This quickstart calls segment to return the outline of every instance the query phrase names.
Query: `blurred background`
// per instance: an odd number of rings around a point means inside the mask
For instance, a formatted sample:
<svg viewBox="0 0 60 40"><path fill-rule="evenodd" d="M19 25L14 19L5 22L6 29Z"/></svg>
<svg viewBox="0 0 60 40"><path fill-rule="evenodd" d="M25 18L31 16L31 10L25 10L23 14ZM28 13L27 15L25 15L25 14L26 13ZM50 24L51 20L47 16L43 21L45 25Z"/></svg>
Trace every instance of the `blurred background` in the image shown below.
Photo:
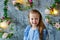
<svg viewBox="0 0 60 40"><path fill-rule="evenodd" d="M49 40L60 40L60 36L59 38L60 34L60 0L56 1L58 0L0 0L0 18L4 18L3 17L7 19L8 17L11 18L11 19L14 24L15 25L11 27L14 27L13 30L14 28L13 32L13 36L10 38L5 39L7 38L4 39L7 40L23 40L24 29L25 29L28 24L29 26L28 18L28 14L30 10L35 9L39 10L41 12L43 19L43 21L48 31L49 36ZM0 40L5 40L2 38L0 38ZM4 9L5 8L7 9ZM1 23L1 22L0 21L0 23ZM56 26L57 26L57 27L56 28ZM1 28L0 27L0 29L1 29ZM7 30L6 29L6 31L7 31ZM9 32L10 32L10 31L9 30Z"/></svg>

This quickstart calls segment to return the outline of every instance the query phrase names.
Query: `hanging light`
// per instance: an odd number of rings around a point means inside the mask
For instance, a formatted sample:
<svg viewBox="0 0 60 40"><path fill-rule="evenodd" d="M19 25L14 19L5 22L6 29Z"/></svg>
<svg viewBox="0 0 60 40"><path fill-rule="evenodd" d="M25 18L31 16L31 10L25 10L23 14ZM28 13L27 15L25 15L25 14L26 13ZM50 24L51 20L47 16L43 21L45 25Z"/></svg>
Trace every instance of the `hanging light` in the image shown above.
<svg viewBox="0 0 60 40"><path fill-rule="evenodd" d="M58 15L58 9L57 11L54 7L54 15Z"/></svg>

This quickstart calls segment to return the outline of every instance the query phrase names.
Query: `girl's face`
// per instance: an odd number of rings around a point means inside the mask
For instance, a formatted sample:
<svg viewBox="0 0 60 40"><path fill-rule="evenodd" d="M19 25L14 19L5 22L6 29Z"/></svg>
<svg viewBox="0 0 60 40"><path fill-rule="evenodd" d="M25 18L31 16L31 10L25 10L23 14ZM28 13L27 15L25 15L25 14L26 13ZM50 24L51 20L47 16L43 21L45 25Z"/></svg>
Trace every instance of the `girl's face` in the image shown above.
<svg viewBox="0 0 60 40"><path fill-rule="evenodd" d="M30 22L32 26L37 26L39 22L39 14L37 13L30 13L29 18Z"/></svg>

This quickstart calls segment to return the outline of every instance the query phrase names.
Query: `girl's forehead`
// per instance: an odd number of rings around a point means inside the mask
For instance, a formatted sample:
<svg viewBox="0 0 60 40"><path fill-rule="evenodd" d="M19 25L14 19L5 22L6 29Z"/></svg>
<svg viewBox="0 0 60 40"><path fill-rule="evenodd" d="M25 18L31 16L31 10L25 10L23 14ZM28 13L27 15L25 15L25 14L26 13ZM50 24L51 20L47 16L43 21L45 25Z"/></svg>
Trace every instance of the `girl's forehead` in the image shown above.
<svg viewBox="0 0 60 40"><path fill-rule="evenodd" d="M28 16L33 17L39 17L39 14L37 13L30 13L30 15Z"/></svg>
<svg viewBox="0 0 60 40"><path fill-rule="evenodd" d="M30 15L40 15L37 13L30 13Z"/></svg>

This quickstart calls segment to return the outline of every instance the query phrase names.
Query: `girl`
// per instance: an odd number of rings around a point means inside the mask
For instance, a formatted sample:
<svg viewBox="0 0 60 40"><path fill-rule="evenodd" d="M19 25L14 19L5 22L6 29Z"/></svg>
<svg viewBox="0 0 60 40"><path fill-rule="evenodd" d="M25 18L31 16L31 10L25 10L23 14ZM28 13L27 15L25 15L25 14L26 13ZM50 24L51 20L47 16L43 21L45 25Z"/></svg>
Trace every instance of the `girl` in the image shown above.
<svg viewBox="0 0 60 40"><path fill-rule="evenodd" d="M30 25L28 25L24 31L24 40L46 40L47 35L47 31L45 26L42 21L42 17L40 12L39 11L34 9L35 10L31 10L28 16Z"/></svg>

